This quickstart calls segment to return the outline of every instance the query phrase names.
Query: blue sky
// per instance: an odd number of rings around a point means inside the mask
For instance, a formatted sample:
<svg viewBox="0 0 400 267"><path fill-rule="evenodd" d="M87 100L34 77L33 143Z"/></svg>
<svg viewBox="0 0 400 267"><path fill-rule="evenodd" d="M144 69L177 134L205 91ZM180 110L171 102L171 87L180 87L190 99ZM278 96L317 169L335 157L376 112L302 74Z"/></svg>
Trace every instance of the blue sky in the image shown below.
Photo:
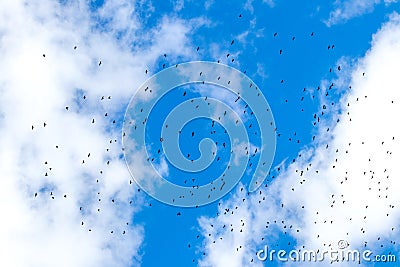
<svg viewBox="0 0 400 267"><path fill-rule="evenodd" d="M396 0L296 1L264 0L231 1L155 0L121 1L43 1L5 1L0 4L0 175L0 209L3 213L0 234L1 266L74 266L331 266L329 260L317 263L302 262L260 261L255 254L266 245L272 249L289 251L298 249L323 250L337 249L338 241L344 240L350 249L362 251L369 248L375 254L394 254L400 260L398 245L400 209L398 169L400 132L395 116L399 110L400 97L396 70L400 68L400 5ZM276 128L276 152L269 175L255 193L247 190L259 157L256 152L237 186L218 201L196 208L175 207L155 200L136 184L135 180L150 178L142 163L146 156L134 153L136 173L141 175L132 179L124 158L122 139L125 112L137 89L159 71L190 61L219 62L245 73L263 93L272 111ZM171 165L165 157L159 138L165 118L179 103L198 97L213 97L232 106L244 122L252 149L261 147L260 126L243 100L232 103L236 96L221 87L198 83L174 88L160 100L148 118L145 138L149 156L168 181L184 186L208 184L221 174L229 163L231 144L221 122L213 124L211 119L195 119L183 127L178 140L182 154L191 160L200 157L198 143L206 137L216 142L217 156L208 169L197 173L189 173ZM396 266L396 263L364 262L360 265ZM354 263L339 262L335 266L354 266Z"/></svg>

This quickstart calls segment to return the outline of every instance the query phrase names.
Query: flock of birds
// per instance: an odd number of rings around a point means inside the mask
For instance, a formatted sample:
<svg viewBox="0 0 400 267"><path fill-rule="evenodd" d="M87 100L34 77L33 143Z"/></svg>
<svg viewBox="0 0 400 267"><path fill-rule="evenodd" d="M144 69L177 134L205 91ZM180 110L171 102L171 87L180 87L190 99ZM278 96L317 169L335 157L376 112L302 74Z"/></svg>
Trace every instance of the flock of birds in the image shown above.
<svg viewBox="0 0 400 267"><path fill-rule="evenodd" d="M247 226L245 221L241 218L240 222L234 222L218 226L211 224L210 228L220 227L219 231L213 231L221 233L228 232L233 234L245 231ZM300 232L302 229L293 229L294 225L289 225L283 220L266 221L265 228L269 228L280 229L285 235L290 231ZM324 103L321 107L321 112L314 113L312 118L310 118L315 127L319 127L323 117L330 114L330 106L334 106L337 104L331 101L329 105ZM278 145L285 137L287 142L297 144L300 148L301 139L296 130L292 135L286 136L276 128L276 135L278 139ZM318 98L322 93L328 103L330 92L335 90L335 84L333 82L325 89L318 86L311 96L312 99ZM222 202L219 202L217 216L234 216L237 211L241 209L240 205L233 207L222 207ZM305 183L307 178L308 172L314 168L310 163L305 170L295 170L301 178L299 182L301 184ZM342 195L331 195L331 208L340 203L345 204L346 198ZM275 178L279 175L282 167L278 167L273 171L271 171L267 177L265 187ZM54 200L57 197L54 192L40 191L36 191L33 197L37 198L47 194L49 198ZM257 193L259 196L259 202L260 206L263 202L269 200L262 188ZM252 151L246 147L246 153L252 155L248 164L252 167L252 158L257 159L256 155L260 152L256 150ZM193 241L187 244L187 249L193 249L193 243L199 242L199 239L205 234L197 234ZM379 187L379 198L388 198L387 189ZM303 103L310 93L305 87L302 91L302 95L299 101ZM214 238L212 243L216 243L224 237L218 236L213 236L209 232L205 236L209 238ZM50 127L46 121L41 125L30 125L32 131L36 130L40 127ZM112 101L112 95L104 95L99 98L99 101ZM92 152L87 152L87 155L81 159L81 164L85 164L88 159L92 156ZM44 163L49 170L42 175L49 176L52 169L49 163L50 159ZM343 66L339 66L329 67L329 72L343 70ZM74 112L74 106L72 104L64 107L65 112ZM116 202L116 199L104 200L100 197L101 192L97 192L98 197L97 202L106 201ZM110 124L114 125L123 118L116 117L109 120ZM78 101L84 105L88 97L84 93ZM185 216L185 210L180 210L176 213L177 219ZM234 59L229 52L225 56L231 62L235 62L235 57ZM328 44L326 48L329 50L337 49L334 44ZM229 146L224 142L220 142L219 147L224 149ZM300 154L290 160L293 163L303 156ZM339 149L330 147L327 142L325 149L333 149L338 153ZM124 230L121 230L118 234L125 235L129 229L128 227ZM251 108L246 106L244 111L252 115ZM117 139L109 139L110 144L118 144ZM244 248L244 244L234 248L234 250L239 251ZM356 101L361 101L369 96L365 95L356 99ZM374 171L369 172L363 172L365 176L369 175L374 176ZM341 183L345 183L349 178L346 173ZM386 142L395 141L394 135L391 140L382 140L382 145ZM227 46L235 46L235 40L231 40ZM158 156L162 154L162 149L160 144L160 149L156 149ZM61 198L68 199L68 193L62 193ZM85 220L81 220L78 224L85 228ZM332 224L334 220L325 220L323 224ZM103 62L99 59L97 64L100 69L103 65ZM309 35L310 38L315 38L316 34L312 31ZM148 69L143 70L145 75L149 75L151 71ZM94 125L97 121L93 118L88 123ZM191 138L197 135L195 131L190 131ZM349 143L348 148L345 153L349 153L351 149L351 143ZM201 47L197 46L194 50L201 53ZM311 141L318 141L317 136L313 135ZM133 180L128 180L127 185L133 186ZM86 207L79 207L80 212L84 213ZM114 229L109 229L110 234L117 234ZM278 51L279 55L284 55L283 48ZM193 182L192 186L199 186L193 183L196 181L188 179L185 184L189 181ZM107 111L103 116L108 119L110 116ZM250 129L253 122L250 121L246 128ZM167 68L167 63L162 63L162 69ZM248 260L250 263L255 261L255 256ZM296 39L296 35L289 38L294 42ZM278 36L278 31L272 34L274 38ZM242 197L242 203L246 202L248 198ZM106 160L105 166L110 165L110 160ZM279 208L284 209L285 205L281 203ZM322 172L323 174L324 170L315 170L316 173ZM74 46L72 50L78 50L78 46ZM186 98L186 90L181 97ZM163 54L164 59L167 60L167 54ZM365 234L365 229L361 228L360 231ZM326 128L326 132L330 132L331 128ZM87 228L87 231L91 232L93 228ZM294 192L297 188L294 187L290 189ZM102 209L98 208L96 211L100 213ZM351 117L348 112L348 118L351 122ZM279 83L285 83L282 78ZM288 104L288 98L283 101ZM217 133L212 128L211 133ZM301 209L306 208L301 203ZM239 191L246 191L243 187ZM339 164L337 157L335 163ZM59 145L54 145L57 150ZM101 175L103 170L98 170ZM95 183L100 183L98 178ZM46 58L46 54L43 54L43 58ZM365 76L365 72L359 74ZM218 156L215 160L221 160ZM160 138L160 143L163 142L162 138ZM241 13L239 19L243 18ZM187 158L191 157L189 152ZM223 62L218 59L218 63ZM339 123L339 118L335 121ZM153 206L150 202L148 206ZM392 204L390 208L395 208ZM128 226L129 222L124 222ZM202 256L206 256L205 251ZM214 127L214 121L211 126ZM392 241L393 245L397 243ZM150 160L154 161L154 157ZM137 189L139 193L141 189ZM301 109L302 113L305 110ZM130 202L131 205L135 203ZM249 196L249 194L244 195Z"/></svg>

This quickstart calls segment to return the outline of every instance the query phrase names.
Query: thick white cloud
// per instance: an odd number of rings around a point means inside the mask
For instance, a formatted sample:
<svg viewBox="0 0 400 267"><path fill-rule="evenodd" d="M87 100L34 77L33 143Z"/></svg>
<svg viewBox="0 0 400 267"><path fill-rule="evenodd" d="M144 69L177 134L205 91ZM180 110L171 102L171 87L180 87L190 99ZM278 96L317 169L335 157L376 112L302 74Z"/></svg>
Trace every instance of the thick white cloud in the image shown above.
<svg viewBox="0 0 400 267"><path fill-rule="evenodd" d="M121 121L125 107L134 91L145 79L145 68L154 73L155 60L166 52L171 59L179 57L188 57L191 51L189 34L202 23L201 19L190 21L162 18L156 28L144 30L137 18L137 11L133 4L121 4L117 1L108 1L97 11L91 11L86 0L69 4L61 4L57 1L19 1L7 0L0 3L0 209L1 213L0 234L0 266L121 266L138 265L140 261L139 249L144 237L143 227L134 223L133 216L140 208L142 200L135 193L135 187L129 183L130 176L121 155L121 126L116 127Z"/></svg>
<svg viewBox="0 0 400 267"><path fill-rule="evenodd" d="M396 115L400 113L400 95L397 70L400 69L400 16L395 12L373 37L370 49L363 58L359 59L349 73L338 79L338 84L347 87L343 81L349 77L351 86L341 99L339 109L320 109L331 114L319 124L316 140L312 146L304 148L295 162L287 165L269 187L248 196L239 190L232 198L220 206L220 215L213 218L202 217L199 221L205 237L205 257L200 261L200 266L250 266L251 259L255 260L253 266L261 266L262 262L258 261L255 253L265 245L274 246L277 241L277 232L286 232L295 238L298 246L293 249L302 249L303 244L306 249L324 250L337 249L338 240L346 240L352 249L362 249L366 243L370 249L389 248L399 232L400 206L399 188L400 132ZM330 103L326 98L322 97L321 104ZM324 261L321 265L328 265L330 261ZM225 208L231 209L225 214Z"/></svg>

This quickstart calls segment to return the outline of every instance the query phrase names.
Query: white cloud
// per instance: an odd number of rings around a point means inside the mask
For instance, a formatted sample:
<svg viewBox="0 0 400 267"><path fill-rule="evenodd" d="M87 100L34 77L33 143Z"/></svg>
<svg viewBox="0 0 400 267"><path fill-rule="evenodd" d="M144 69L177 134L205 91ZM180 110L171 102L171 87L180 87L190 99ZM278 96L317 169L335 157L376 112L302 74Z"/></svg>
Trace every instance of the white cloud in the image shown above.
<svg viewBox="0 0 400 267"><path fill-rule="evenodd" d="M205 10L209 10L211 6L215 3L215 0L207 0L204 2L204 6Z"/></svg>
<svg viewBox="0 0 400 267"><path fill-rule="evenodd" d="M222 202L218 209L219 214L218 219L202 217L199 220L199 224L204 232L205 241L203 249L207 255L199 261L199 266L230 266L234 267L249 266L252 258L255 266L261 266L254 256L252 252L245 247L249 243L254 233L248 232L252 229L251 224L253 217L251 211L251 204L247 201L242 201L246 196L246 190L241 191L239 188L243 188L243 185L239 183L237 187L238 189L233 197L229 201L229 203Z"/></svg>
<svg viewBox="0 0 400 267"><path fill-rule="evenodd" d="M273 0L263 0L262 2L270 6L270 7L274 7L275 5L275 1Z"/></svg>
<svg viewBox="0 0 400 267"><path fill-rule="evenodd" d="M254 0L247 0L244 5L244 9L248 11L252 14L254 13L254 8L253 4ZM262 0L262 3L267 4L270 8L271 6L271 8L275 6L275 1L273 0Z"/></svg>
<svg viewBox="0 0 400 267"><path fill-rule="evenodd" d="M254 13L253 1L255 0L247 0L245 4L244 5L244 9L249 11L250 13Z"/></svg>
<svg viewBox="0 0 400 267"><path fill-rule="evenodd" d="M256 74L263 80L267 79L268 78L268 74L266 73L265 66L261 63L257 63L257 69Z"/></svg>
<svg viewBox="0 0 400 267"><path fill-rule="evenodd" d="M371 248L378 248L382 243L386 249L399 233L400 206L399 181L400 170L398 166L400 149L400 134L395 115L400 113L400 92L397 85L397 71L400 67L400 16L395 12L374 36L370 50L351 68L350 79L352 88L342 97L340 104L342 112L323 120L319 126L316 143L300 152L301 156L294 162L281 169L279 175L265 188L249 196L239 190L232 198L221 205L219 211L220 215L214 218L200 218L199 223L204 232L206 256L200 262L200 266L248 266L252 258L255 262L254 266L261 265L254 254L265 245L273 246L278 241L277 232L289 234L295 238L297 245L294 249L318 249L322 250L337 249L338 240L346 240L352 249L361 248L366 244ZM225 208L230 208L228 214L223 214ZM245 222L245 227L238 224ZM322 262L323 266L330 262ZM242 248L236 251L241 244Z"/></svg>
<svg viewBox="0 0 400 267"><path fill-rule="evenodd" d="M174 3L174 11L177 12L181 11L184 8L185 2L184 0L176 0Z"/></svg>
<svg viewBox="0 0 400 267"><path fill-rule="evenodd" d="M375 6L383 2L380 0L338 0L334 2L335 9L329 13L329 18L325 22L327 26L332 26L332 25L344 23L353 18L361 16L365 14L373 12ZM384 0L385 5L388 5L392 3L396 3L398 0Z"/></svg>
<svg viewBox="0 0 400 267"><path fill-rule="evenodd" d="M55 1L2 1L0 5L0 148L0 208L1 212L0 233L0 266L139 266L141 256L139 252L144 236L143 228L131 219L141 206L141 197L136 195L134 184L130 185L130 175L121 156L121 126L115 127L114 120L119 123L125 107L134 91L145 79L144 69L153 67L154 61L166 51L173 58L189 56L190 33L202 19L187 22L176 19L162 19L156 29L149 29L150 34L142 28L133 5L109 0L97 11L91 12L85 0L65 5ZM146 46L134 45L144 40L148 42Z"/></svg>

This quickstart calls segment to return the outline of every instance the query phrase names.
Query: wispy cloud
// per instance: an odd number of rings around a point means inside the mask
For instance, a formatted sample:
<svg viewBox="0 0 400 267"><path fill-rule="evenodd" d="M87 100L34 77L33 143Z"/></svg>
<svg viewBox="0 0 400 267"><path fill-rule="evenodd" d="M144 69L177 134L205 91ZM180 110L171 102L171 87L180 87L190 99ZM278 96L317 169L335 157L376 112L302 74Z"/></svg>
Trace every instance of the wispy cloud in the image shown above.
<svg viewBox="0 0 400 267"><path fill-rule="evenodd" d="M254 8L253 4L254 0L247 0L244 5L244 9L248 11L252 14L254 13ZM270 7L274 7L275 5L275 1L273 0L262 0L262 4L263 3L269 6Z"/></svg>
<svg viewBox="0 0 400 267"><path fill-rule="evenodd" d="M332 25L344 23L353 18L361 16L365 14L370 13L374 10L375 6L382 3L382 0L337 0L334 4L335 7L334 10L330 12L329 17L324 23L328 26L332 26ZM383 2L388 5L392 3L396 3L398 0L385 0Z"/></svg>
<svg viewBox="0 0 400 267"><path fill-rule="evenodd" d="M184 7L185 5L185 1L183 0L176 0L174 4L174 11L177 12L181 11Z"/></svg>

